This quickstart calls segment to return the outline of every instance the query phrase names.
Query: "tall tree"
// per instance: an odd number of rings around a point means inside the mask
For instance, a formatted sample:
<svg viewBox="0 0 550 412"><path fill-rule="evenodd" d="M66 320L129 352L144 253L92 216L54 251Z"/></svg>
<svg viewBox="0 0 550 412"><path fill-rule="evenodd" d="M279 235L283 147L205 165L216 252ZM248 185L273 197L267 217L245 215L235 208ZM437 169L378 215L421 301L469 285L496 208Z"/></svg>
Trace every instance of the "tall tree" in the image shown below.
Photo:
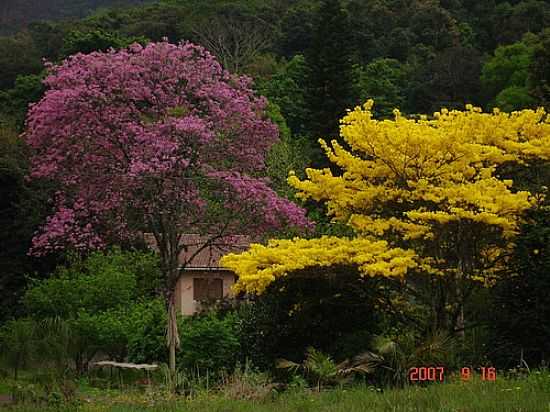
<svg viewBox="0 0 550 412"><path fill-rule="evenodd" d="M543 105L548 110L550 110L550 29L547 29L540 34L540 42L534 49L531 64L529 68L529 76L528 80L531 95L537 100L537 104Z"/></svg>
<svg viewBox="0 0 550 412"><path fill-rule="evenodd" d="M18 75L23 74L38 74L42 69L39 52L31 36L26 32L21 32L16 35L11 37L0 37L0 89L8 89L14 86L15 81Z"/></svg>
<svg viewBox="0 0 550 412"><path fill-rule="evenodd" d="M209 18L207 24L203 20L198 21L193 29L193 33L196 38L197 42L206 48L216 56L224 68L234 73L240 73L265 51L272 44L272 37L273 27L271 27L259 18L242 18L238 19L231 16L215 16Z"/></svg>
<svg viewBox="0 0 550 412"><path fill-rule="evenodd" d="M326 236L314 239L273 240L266 246L252 245L250 251L224 257L221 262L239 275L238 287L249 292L261 292L275 279L310 268L349 265L357 267L365 276L407 277L404 282L415 299L425 299L433 317L431 327L461 334L464 329L462 311L465 303L477 284L490 283L497 278L522 221L523 213L538 202L531 192L514 189L512 180L499 177L502 165L550 159L550 124L544 110L486 114L470 106L464 112L443 110L430 120L425 116L419 120L404 118L397 110L393 121L372 119L372 100L363 108L356 108L343 119L342 136L351 149L346 149L335 140L329 145L322 140L322 145L331 161L342 169L342 173L334 173L329 169L307 169L307 179L301 180L294 176L288 180L299 192L298 197L326 202L329 216L353 229L355 237Z"/></svg>
<svg viewBox="0 0 550 412"><path fill-rule="evenodd" d="M27 255L34 233L50 211L47 202L51 189L39 181L29 182L24 178L28 172L28 149L18 137L18 131L0 122L0 228L0 288L0 321L19 314L23 308L17 303L27 285L28 278L24 275L31 275L36 278L44 277L56 264L56 255L46 259L38 259Z"/></svg>
<svg viewBox="0 0 550 412"><path fill-rule="evenodd" d="M483 65L480 78L482 87L482 92L491 105L495 105L504 110L508 109L515 110L523 108L521 105L527 103L527 107L535 102L530 98L527 85L529 70L533 57L533 44L536 40L536 35L532 42L526 35L525 40L509 45L496 47L493 55ZM506 99L503 99L506 95L510 96ZM509 95L512 90L513 96ZM511 100L510 97L516 97Z"/></svg>
<svg viewBox="0 0 550 412"><path fill-rule="evenodd" d="M325 0L320 7L318 21L311 46L305 55L308 70L307 89L306 97L311 113L309 124L309 132L315 141L319 138L336 138L338 134L338 119L342 117L346 110L352 108L354 103L351 41L348 30L348 17L339 0ZM319 151L315 160L318 165L326 162Z"/></svg>
<svg viewBox="0 0 550 412"><path fill-rule="evenodd" d="M72 248L82 252L148 234L154 238L164 279L163 293L168 313L168 340L170 369L175 372L175 354L179 342L176 319L175 288L178 278L192 257L182 262L182 252L194 245L198 253L206 247L222 247L232 242L232 235L244 233L253 236L266 235L281 228L307 225L304 211L275 193L260 176L264 170L266 152L277 140L277 129L264 115L265 99L256 97L249 87L250 79L229 75L204 48L187 43L175 45L164 42L150 44L144 48L136 44L127 50L74 56L52 70L45 82L49 89L44 97L30 112L26 139L33 150L32 176L52 179L61 186L55 197L56 210L33 241L32 253L41 255L54 250ZM183 236L186 232L203 234L201 243L186 244Z"/></svg>
<svg viewBox="0 0 550 412"><path fill-rule="evenodd" d="M550 262L550 209L547 205L531 211L527 216L527 222L523 227L515 243L514 253L510 266L511 276L497 287L494 294L494 301L491 326L494 330L494 358L504 366L513 367L522 354L525 361L531 366L538 365L547 360L550 353L548 342L550 335L550 326L547 321L550 315L550 306L547 298L550 291L550 278L549 274ZM509 364L513 360L515 364Z"/></svg>
<svg viewBox="0 0 550 412"><path fill-rule="evenodd" d="M394 59L376 59L364 67L360 66L356 68L356 86L361 101L366 101L369 99L377 100L376 115L386 117L391 117L394 109L398 107L402 107L405 101L406 68L398 61Z"/></svg>

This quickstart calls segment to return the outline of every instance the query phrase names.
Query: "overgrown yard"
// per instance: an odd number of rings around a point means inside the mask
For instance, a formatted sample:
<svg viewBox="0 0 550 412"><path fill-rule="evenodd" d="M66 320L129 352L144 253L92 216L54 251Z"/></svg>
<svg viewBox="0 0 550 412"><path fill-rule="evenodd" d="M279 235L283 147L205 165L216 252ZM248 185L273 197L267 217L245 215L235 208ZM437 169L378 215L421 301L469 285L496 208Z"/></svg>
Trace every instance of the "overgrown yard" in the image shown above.
<svg viewBox="0 0 550 412"><path fill-rule="evenodd" d="M526 378L500 378L495 382L484 382L480 380L465 382L435 383L427 386L415 385L403 389L381 390L370 386L362 385L326 390L320 392L304 389L290 389L280 393L274 391L261 400L250 400L238 399L240 394L222 388L198 391L191 399L183 396L172 396L163 391L152 388L144 391L132 390L98 390L83 385L79 390L78 401L71 404L18 404L7 407L5 411L64 411L101 412L157 411L236 412L247 411L262 412L353 411L411 411L434 412L503 412L507 411L522 412L550 411L550 375L546 372L535 372Z"/></svg>

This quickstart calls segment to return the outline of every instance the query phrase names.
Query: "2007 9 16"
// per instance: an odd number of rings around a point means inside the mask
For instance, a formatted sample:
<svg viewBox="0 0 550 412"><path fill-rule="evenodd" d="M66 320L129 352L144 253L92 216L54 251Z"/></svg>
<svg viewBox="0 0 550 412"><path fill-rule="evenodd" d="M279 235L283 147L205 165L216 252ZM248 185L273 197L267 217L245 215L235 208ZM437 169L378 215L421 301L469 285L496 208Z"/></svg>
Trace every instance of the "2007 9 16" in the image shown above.
<svg viewBox="0 0 550 412"><path fill-rule="evenodd" d="M411 382L426 381L444 381L445 367L412 367L409 371L409 379ZM479 367L481 380L488 381L496 381L496 369L493 367ZM460 376L462 381L468 381L473 377L473 373L471 367L464 367L460 369Z"/></svg>

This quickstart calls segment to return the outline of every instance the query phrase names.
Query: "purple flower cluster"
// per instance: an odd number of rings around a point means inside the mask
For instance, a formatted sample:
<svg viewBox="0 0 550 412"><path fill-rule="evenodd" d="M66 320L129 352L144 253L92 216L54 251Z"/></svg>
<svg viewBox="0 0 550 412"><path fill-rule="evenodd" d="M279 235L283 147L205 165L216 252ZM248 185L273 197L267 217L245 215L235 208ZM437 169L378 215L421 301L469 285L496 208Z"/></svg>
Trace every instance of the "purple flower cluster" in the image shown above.
<svg viewBox="0 0 550 412"><path fill-rule="evenodd" d="M249 226L270 228L288 225L299 226L308 225L303 210L287 200L280 198L260 179L255 178L265 167L265 155L278 138L277 127L265 117L266 100L255 95L250 87L250 78L234 76L224 70L206 50L190 43L172 44L161 42L142 46L135 44L125 50L71 56L59 66L49 66L49 75L45 81L48 90L42 100L31 108L27 123L26 141L33 150L31 176L55 180L62 190L56 201L57 209L34 239L32 253L39 254L70 245L79 249L101 248L108 239L131 235L128 220L141 216L141 222L158 222L160 216L167 216L183 230L194 230L190 225L208 217L208 196L195 178L205 176L226 183L223 191L232 190L240 202L249 202L256 215L242 223L241 232L246 233Z"/></svg>

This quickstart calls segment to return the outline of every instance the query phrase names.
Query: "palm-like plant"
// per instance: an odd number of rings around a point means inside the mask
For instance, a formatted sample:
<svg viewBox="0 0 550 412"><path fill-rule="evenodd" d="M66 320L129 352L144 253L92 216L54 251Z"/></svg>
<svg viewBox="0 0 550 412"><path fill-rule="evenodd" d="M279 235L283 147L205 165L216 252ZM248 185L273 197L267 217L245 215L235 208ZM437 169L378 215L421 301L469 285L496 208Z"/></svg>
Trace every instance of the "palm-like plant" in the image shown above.
<svg viewBox="0 0 550 412"><path fill-rule="evenodd" d="M376 370L382 373L381 379L387 384L393 384L402 385L407 382L408 372L412 367L426 365L443 365L447 364L451 357L455 346L455 339L443 331L439 331L420 341L412 335L407 334L395 339L381 336L375 337L371 345L373 352L366 352L360 355L363 359L364 363L370 371Z"/></svg>
<svg viewBox="0 0 550 412"><path fill-rule="evenodd" d="M439 331L421 340L410 334L406 334L394 339L382 336L375 337L371 344L372 351L363 352L352 358L337 363L329 356L311 347L307 349L305 361L298 363L284 359L277 360L276 367L294 372L301 372L311 382L315 383L318 390L325 385L343 383L355 374L371 374L378 375L383 383L391 385L404 385L407 381L410 368L423 365L444 365L448 364L454 352L455 339L443 331Z"/></svg>
<svg viewBox="0 0 550 412"><path fill-rule="evenodd" d="M352 359L348 359L337 364L330 356L319 351L312 347L308 347L305 359L302 363L298 363L284 359L278 359L276 363L276 368L285 369L295 373L300 371L310 382L314 383L319 392L322 386L338 384L342 384L355 374L360 373L369 373L373 371L360 355Z"/></svg>

